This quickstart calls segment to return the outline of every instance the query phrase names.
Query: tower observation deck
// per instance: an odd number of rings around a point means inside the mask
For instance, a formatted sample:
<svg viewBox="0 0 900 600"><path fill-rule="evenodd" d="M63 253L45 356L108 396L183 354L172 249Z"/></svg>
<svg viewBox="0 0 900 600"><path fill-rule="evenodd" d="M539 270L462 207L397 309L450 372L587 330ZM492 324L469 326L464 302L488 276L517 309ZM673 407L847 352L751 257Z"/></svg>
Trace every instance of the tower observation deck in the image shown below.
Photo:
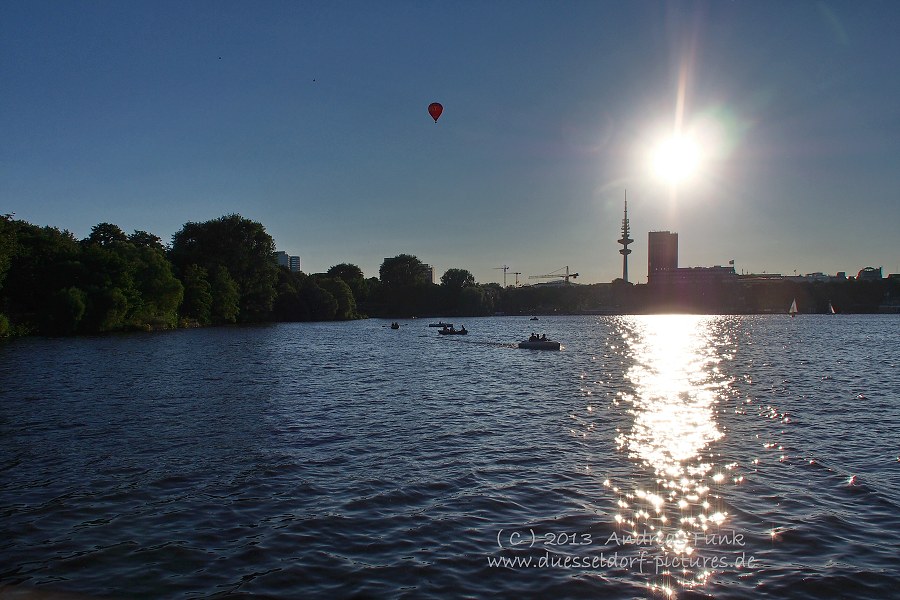
<svg viewBox="0 0 900 600"><path fill-rule="evenodd" d="M630 238L630 226L627 211L627 191L626 194L624 212L624 217L622 223L622 237L618 241L623 247L619 252L623 257L623 273L622 277L625 283L628 283L628 255L633 252L627 246L635 241Z"/></svg>

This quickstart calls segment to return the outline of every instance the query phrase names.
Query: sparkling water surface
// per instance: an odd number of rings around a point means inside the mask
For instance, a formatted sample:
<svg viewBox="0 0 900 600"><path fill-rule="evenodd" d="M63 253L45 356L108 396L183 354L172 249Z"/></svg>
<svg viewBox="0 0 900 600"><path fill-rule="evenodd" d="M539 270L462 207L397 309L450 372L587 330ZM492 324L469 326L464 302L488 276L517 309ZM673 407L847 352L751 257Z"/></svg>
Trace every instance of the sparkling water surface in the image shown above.
<svg viewBox="0 0 900 600"><path fill-rule="evenodd" d="M468 336L441 336L423 320L407 320L395 331L384 321L235 327L69 339L23 339L0 346L0 586L7 592L63 592L101 598L301 597L816 598L890 598L900 587L900 321L895 315L654 316L456 319L471 331ZM515 345L533 331L563 342L561 352L520 350Z"/></svg>

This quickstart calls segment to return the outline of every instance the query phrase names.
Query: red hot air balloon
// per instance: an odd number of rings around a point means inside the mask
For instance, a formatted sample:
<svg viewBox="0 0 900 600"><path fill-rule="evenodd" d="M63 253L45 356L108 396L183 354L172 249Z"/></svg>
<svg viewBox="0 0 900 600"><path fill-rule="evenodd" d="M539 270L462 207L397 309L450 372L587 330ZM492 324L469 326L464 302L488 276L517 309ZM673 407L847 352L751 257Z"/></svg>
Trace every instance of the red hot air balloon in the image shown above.
<svg viewBox="0 0 900 600"><path fill-rule="evenodd" d="M429 113L436 123L439 117L441 116L443 109L442 104L435 102L429 105L428 110Z"/></svg>

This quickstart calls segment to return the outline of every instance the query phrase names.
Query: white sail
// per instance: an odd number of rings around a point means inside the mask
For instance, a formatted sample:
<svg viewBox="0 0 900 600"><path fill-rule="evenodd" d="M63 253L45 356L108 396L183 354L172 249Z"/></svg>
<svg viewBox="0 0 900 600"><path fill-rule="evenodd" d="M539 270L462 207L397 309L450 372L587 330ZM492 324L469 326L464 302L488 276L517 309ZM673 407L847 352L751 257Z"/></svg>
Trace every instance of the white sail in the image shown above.
<svg viewBox="0 0 900 600"><path fill-rule="evenodd" d="M796 304L796 299L794 299L791 305L789 310L789 314L793 317L794 316L798 313L797 302Z"/></svg>

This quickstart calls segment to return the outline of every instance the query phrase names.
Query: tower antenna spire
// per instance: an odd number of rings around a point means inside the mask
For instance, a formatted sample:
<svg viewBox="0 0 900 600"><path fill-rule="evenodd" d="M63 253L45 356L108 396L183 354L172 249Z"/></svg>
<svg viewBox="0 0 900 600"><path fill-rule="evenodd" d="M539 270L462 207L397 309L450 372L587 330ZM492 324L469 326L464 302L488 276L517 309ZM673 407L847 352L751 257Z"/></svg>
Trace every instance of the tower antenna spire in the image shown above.
<svg viewBox="0 0 900 600"><path fill-rule="evenodd" d="M622 277L625 283L628 283L628 266L627 257L633 252L627 246L635 241L629 237L630 227L627 210L627 190L625 190L624 213L624 217L622 223L622 237L618 241L623 247L619 252L623 257L623 273Z"/></svg>

